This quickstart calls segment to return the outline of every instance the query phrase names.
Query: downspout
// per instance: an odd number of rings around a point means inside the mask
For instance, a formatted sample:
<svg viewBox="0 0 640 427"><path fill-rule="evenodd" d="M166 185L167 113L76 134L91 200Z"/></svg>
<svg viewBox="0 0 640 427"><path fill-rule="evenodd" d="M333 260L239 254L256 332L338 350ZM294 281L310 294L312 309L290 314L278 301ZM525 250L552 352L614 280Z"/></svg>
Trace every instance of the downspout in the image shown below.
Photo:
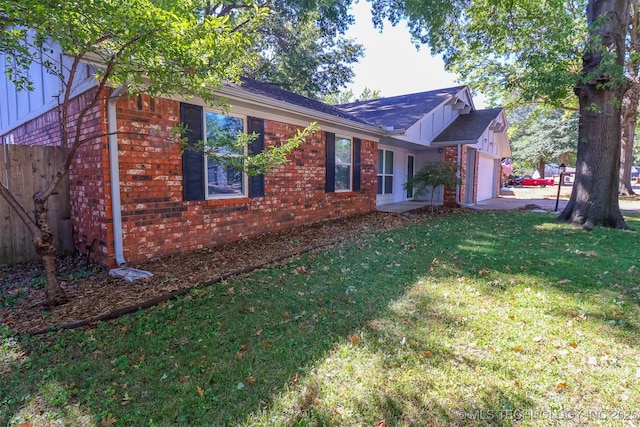
<svg viewBox="0 0 640 427"><path fill-rule="evenodd" d="M116 104L119 98L127 92L126 86L124 85L116 89L110 96L107 103L109 155L112 207L112 217L114 244L115 261L119 267L127 264L124 258L121 207L119 168L118 148L117 125Z"/></svg>
<svg viewBox="0 0 640 427"><path fill-rule="evenodd" d="M461 184L460 182L456 184L456 204L461 207L467 208L473 210L484 210L476 205L464 203L460 201ZM462 151L461 147L463 146L461 144L457 144L457 157L458 171L462 171L461 157ZM457 173L460 174L460 172Z"/></svg>

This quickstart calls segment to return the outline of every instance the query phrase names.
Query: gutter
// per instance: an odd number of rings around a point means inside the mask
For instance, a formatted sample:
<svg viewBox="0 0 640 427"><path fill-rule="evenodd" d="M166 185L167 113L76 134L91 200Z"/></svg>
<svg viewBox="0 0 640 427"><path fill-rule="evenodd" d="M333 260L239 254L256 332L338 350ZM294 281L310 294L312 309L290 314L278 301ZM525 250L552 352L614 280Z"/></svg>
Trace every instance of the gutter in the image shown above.
<svg viewBox="0 0 640 427"><path fill-rule="evenodd" d="M118 266L123 266L127 264L124 258L121 207L119 170L118 147L116 105L119 98L128 92L126 86L121 86L115 90L108 99L107 106L108 131L109 161L111 187L112 209L112 217L114 244L115 260Z"/></svg>

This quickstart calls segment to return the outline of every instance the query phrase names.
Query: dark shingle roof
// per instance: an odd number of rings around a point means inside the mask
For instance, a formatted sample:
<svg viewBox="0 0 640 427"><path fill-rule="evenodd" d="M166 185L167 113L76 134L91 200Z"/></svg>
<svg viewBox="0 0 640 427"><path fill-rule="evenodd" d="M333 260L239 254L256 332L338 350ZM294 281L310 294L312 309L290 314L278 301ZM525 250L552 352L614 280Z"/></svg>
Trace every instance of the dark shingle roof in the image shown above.
<svg viewBox="0 0 640 427"><path fill-rule="evenodd" d="M340 105L337 107L370 123L376 125L386 128L392 127L395 129L407 129L443 102L462 90L464 86L454 87L412 94L363 101Z"/></svg>
<svg viewBox="0 0 640 427"><path fill-rule="evenodd" d="M462 141L477 141L490 125L493 120L497 118L502 110L501 108L493 108L495 109L477 110L460 116L450 125L434 139L434 143L439 143Z"/></svg>
<svg viewBox="0 0 640 427"><path fill-rule="evenodd" d="M335 107L313 99L284 90L274 85L243 77L241 86L231 83L227 83L226 86L233 88L239 89L248 93L265 96L273 99L309 109L326 114L349 120L363 124L371 125L372 124L363 119Z"/></svg>

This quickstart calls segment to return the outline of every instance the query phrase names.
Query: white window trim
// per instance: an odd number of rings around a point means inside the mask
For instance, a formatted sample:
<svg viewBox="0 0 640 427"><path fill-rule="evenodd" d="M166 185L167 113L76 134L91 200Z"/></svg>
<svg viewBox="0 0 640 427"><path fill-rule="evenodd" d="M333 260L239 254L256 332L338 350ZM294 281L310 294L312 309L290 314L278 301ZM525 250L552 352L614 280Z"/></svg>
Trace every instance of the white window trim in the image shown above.
<svg viewBox="0 0 640 427"><path fill-rule="evenodd" d="M377 196L383 196L390 195L394 194L393 185L392 186L391 192L385 192L385 177L391 177L393 182L395 170L393 163L392 164L392 173L385 173L386 159L386 153L389 152L393 153L393 162L395 162L395 153L393 150L389 150L382 148L377 149L382 152L382 174L377 173L375 177L382 177L382 192L377 194Z"/></svg>
<svg viewBox="0 0 640 427"><path fill-rule="evenodd" d="M209 194L208 165L209 160L207 155L203 154L204 170L205 196L206 200L236 199L247 198L249 193L248 192L249 178L247 174L243 169L242 173L242 184L243 190L242 194L216 195L213 196ZM205 146L207 142L207 133L206 129L207 119L206 115L209 112L222 115L239 118L243 120L243 131L246 135L248 127L248 120L247 116L236 114L226 113L212 109L203 109L203 118L204 130L203 135ZM244 155L246 156L248 152L248 147L244 146Z"/></svg>
<svg viewBox="0 0 640 427"><path fill-rule="evenodd" d="M333 190L337 193L344 192L353 192L354 155L354 145L353 138L345 136L337 135L335 137L336 145L338 140L338 139L342 139L350 141L351 159L350 163L338 162L337 149L335 150L336 152L334 163L334 176L336 176L335 169L339 166L349 166L350 170L349 177L349 185L348 189L337 189ZM334 179L334 188L335 186L335 177Z"/></svg>

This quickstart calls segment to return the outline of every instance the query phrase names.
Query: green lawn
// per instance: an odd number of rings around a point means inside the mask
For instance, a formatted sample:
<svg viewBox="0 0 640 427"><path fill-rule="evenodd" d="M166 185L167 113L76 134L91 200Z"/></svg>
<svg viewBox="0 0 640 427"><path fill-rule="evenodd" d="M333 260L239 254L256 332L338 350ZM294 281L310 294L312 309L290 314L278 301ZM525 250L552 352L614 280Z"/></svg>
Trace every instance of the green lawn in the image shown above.
<svg viewBox="0 0 640 427"><path fill-rule="evenodd" d="M474 212L443 218L382 233L363 235L358 241L300 257L209 288L198 289L178 300L86 330L60 332L38 337L11 337L5 330L0 339L0 424L18 426L27 420L34 425L131 426L270 426L633 425L640 423L640 249L638 234L612 230L583 231L558 222L548 214ZM630 226L640 228L640 216L628 216Z"/></svg>

